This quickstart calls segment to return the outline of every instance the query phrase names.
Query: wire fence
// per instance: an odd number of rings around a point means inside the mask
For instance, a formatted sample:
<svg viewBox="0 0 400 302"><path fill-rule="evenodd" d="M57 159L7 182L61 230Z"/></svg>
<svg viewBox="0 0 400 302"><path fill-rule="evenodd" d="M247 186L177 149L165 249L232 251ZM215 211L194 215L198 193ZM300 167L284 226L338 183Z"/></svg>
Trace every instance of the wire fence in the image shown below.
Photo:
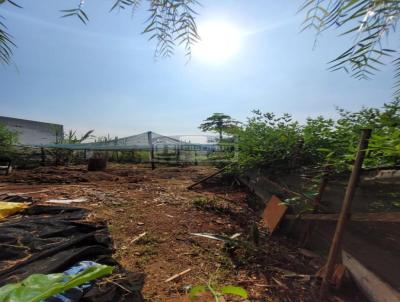
<svg viewBox="0 0 400 302"><path fill-rule="evenodd" d="M32 161L33 153L35 158L34 162L38 162L38 158L42 165L70 163L82 163L91 158L105 158L110 161L123 162L128 162L178 164L212 164L228 162L236 158L238 149L235 139L232 137L224 138L221 140L213 136L201 135L186 135L166 136L150 131L143 133L127 137L87 143L76 143L72 144L67 142L61 143L19 146L15 156L22 165L24 154L27 161Z"/></svg>

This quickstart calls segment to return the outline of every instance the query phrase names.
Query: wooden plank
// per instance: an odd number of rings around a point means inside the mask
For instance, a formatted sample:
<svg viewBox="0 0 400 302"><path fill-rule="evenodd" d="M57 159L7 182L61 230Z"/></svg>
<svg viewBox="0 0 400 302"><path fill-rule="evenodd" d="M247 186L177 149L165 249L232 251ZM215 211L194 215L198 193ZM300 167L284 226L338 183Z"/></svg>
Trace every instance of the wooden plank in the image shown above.
<svg viewBox="0 0 400 302"><path fill-rule="evenodd" d="M263 223L267 228L269 230L270 234L272 234L279 224L284 216L288 208L286 205L282 204L282 202L277 196L273 195L270 200L269 200L265 209L263 213Z"/></svg>
<svg viewBox="0 0 400 302"><path fill-rule="evenodd" d="M356 213L350 214L350 221L367 222L400 222L400 212L383 212L381 213ZM300 216L294 215L285 215L285 219L293 220L298 219L302 220L321 221L337 221L339 217L339 214L304 214Z"/></svg>
<svg viewBox="0 0 400 302"><path fill-rule="evenodd" d="M342 257L343 263L347 268L357 284L362 289L364 293L370 301L375 302L400 302L400 293L388 284L382 280L376 275L370 271L365 267L351 255L342 249Z"/></svg>

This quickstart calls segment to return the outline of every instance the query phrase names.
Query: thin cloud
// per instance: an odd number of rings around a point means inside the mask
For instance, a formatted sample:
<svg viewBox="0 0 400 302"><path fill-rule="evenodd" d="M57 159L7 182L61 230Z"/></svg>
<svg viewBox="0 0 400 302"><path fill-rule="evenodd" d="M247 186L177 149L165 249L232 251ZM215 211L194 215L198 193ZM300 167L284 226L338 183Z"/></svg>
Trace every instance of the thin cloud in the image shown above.
<svg viewBox="0 0 400 302"><path fill-rule="evenodd" d="M88 37L118 40L124 42L132 42L133 38L122 37L122 36L109 35L97 32L90 31L83 28L79 29L46 21L41 19L32 17L22 13L19 13L7 10L1 10L3 15L8 18L14 19L28 23L34 24L48 28L62 31Z"/></svg>
<svg viewBox="0 0 400 302"><path fill-rule="evenodd" d="M286 19L281 21L270 24L266 24L256 28L243 31L242 34L244 36L251 36L265 33L277 30L290 24L297 22L298 21L294 18L289 18L291 19Z"/></svg>

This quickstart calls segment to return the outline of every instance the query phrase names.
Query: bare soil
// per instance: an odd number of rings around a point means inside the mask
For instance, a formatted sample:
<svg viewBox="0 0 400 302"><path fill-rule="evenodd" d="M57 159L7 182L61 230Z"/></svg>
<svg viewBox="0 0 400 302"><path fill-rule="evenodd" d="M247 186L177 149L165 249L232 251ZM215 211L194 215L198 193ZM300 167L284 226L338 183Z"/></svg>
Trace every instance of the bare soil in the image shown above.
<svg viewBox="0 0 400 302"><path fill-rule="evenodd" d="M77 203L70 205L88 208L92 211L88 219L97 219L106 220L113 238L115 250L114 257L127 269L133 271L142 271L147 275L143 292L147 301L186 301L184 297L191 286L203 284L211 278L217 286L236 285L244 288L249 292L249 301L321 301L318 296L319 282L314 273L320 268L322 263L320 258L306 256L288 239L282 236L269 237L259 224L259 215L247 205L251 197L245 188L238 186L235 181L227 179L214 179L207 184L190 191L185 188L195 181L213 172L214 168L201 166L177 167L158 167L154 171L145 166L125 164L111 164L105 172L87 172L86 166L58 167L42 167L32 170L24 170L14 171L10 176L0 176L0 194L21 193L33 197L33 201L42 202L56 198L87 198L87 202ZM239 237L228 244L221 241L195 236L191 233L210 233L228 236L240 233ZM342 298L330 296L329 301L360 301L353 292L351 299L346 298L340 293L335 293ZM189 268L191 271L169 282L164 282L168 278ZM235 298L227 297L226 301L242 301ZM143 233L147 234L136 241L137 237Z"/></svg>

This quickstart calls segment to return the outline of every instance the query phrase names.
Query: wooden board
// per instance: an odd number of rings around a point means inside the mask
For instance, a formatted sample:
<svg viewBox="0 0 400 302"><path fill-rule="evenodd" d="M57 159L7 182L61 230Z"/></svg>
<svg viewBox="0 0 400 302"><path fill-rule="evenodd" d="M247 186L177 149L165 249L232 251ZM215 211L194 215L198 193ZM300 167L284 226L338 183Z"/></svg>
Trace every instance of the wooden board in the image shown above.
<svg viewBox="0 0 400 302"><path fill-rule="evenodd" d="M270 234L272 234L279 224L284 216L287 210L287 206L283 204L282 203L282 202L277 196L273 195L268 202L266 207L263 213L263 223L267 228L269 230Z"/></svg>
<svg viewBox="0 0 400 302"><path fill-rule="evenodd" d="M352 213L350 217L350 221L369 222L400 222L400 212L383 212L381 213ZM286 215L284 219L294 220L292 219L310 220L315 221L319 220L328 221L337 221L340 214L304 214L300 216L294 215Z"/></svg>
<svg viewBox="0 0 400 302"><path fill-rule="evenodd" d="M363 291L370 301L375 302L400 302L400 293L385 282L376 275L370 271L364 266L356 259L348 253L343 250L342 255L343 263L349 270L356 282Z"/></svg>

